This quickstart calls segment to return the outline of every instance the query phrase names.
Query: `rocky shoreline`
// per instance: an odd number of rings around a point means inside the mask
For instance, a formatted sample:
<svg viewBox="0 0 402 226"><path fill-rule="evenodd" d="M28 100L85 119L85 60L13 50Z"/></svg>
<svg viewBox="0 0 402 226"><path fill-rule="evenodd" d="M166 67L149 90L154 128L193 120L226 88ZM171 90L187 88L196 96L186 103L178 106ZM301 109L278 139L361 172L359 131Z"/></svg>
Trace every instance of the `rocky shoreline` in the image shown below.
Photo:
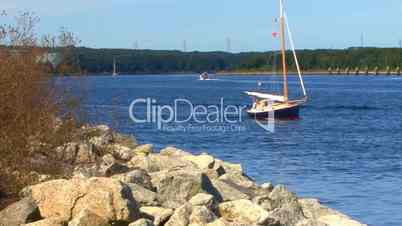
<svg viewBox="0 0 402 226"><path fill-rule="evenodd" d="M299 198L282 185L274 186L270 183L259 185L245 174L241 165L225 162L205 153L198 156L171 146L156 152L151 144L139 145L135 138L115 133L108 126L84 127L83 129L89 134L84 140L63 145L55 150L59 156L60 160L73 166L69 175L60 179L53 179L47 175L37 175L39 183L23 189L20 193L21 200L0 211L0 226L24 225L35 226L95 226L118 225L141 226L307 226L360 226L364 225L337 211L320 204L319 200Z"/></svg>

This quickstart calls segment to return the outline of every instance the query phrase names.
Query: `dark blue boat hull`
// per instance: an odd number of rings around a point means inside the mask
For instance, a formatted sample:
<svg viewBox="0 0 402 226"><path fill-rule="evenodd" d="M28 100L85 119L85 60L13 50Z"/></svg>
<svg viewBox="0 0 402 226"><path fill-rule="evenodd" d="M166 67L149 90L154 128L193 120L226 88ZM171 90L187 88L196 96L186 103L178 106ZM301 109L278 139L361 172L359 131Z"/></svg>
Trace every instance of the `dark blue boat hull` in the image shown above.
<svg viewBox="0 0 402 226"><path fill-rule="evenodd" d="M297 119L299 118L300 106L298 105L293 106L288 108L276 110L274 112L274 118L277 119ZM254 113L248 112L249 116L256 119L268 119L270 116L270 112L264 112Z"/></svg>

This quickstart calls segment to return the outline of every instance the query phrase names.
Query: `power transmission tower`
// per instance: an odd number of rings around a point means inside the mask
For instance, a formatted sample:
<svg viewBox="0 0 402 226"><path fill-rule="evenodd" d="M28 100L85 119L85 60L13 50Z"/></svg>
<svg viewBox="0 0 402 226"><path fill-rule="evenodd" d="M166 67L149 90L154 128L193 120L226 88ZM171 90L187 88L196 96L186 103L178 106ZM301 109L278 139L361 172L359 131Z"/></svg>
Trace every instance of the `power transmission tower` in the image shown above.
<svg viewBox="0 0 402 226"><path fill-rule="evenodd" d="M187 42L185 39L183 42L183 52L187 52Z"/></svg>
<svg viewBox="0 0 402 226"><path fill-rule="evenodd" d="M133 45L134 49L134 50L138 50L138 41L135 41Z"/></svg>
<svg viewBox="0 0 402 226"><path fill-rule="evenodd" d="M232 43L231 45L231 39L228 37L226 40L226 50L227 52L231 52L231 48L233 47L231 47Z"/></svg>
<svg viewBox="0 0 402 226"><path fill-rule="evenodd" d="M361 43L361 48L364 48L364 33L361 33L361 41L360 39Z"/></svg>

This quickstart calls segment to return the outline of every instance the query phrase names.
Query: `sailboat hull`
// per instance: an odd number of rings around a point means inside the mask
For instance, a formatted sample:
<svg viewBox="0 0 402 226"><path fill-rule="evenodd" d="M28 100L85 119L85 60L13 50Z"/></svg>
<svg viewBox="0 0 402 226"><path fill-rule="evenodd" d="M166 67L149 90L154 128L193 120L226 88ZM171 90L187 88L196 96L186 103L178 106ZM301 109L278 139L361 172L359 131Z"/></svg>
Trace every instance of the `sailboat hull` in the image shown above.
<svg viewBox="0 0 402 226"><path fill-rule="evenodd" d="M299 105L295 105L293 106L288 106L290 107L274 110L273 109L274 114L273 115L275 119L288 119L290 120L299 118L300 107ZM272 111L256 112L249 111L248 113L250 117L261 120L270 118L272 114Z"/></svg>

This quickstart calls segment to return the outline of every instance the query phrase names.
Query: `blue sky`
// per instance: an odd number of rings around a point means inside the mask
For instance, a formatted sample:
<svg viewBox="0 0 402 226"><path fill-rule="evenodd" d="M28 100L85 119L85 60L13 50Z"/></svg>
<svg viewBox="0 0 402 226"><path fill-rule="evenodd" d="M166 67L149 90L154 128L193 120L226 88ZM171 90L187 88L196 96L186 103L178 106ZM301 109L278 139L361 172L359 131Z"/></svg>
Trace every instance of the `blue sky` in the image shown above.
<svg viewBox="0 0 402 226"><path fill-rule="evenodd" d="M226 39L230 36L233 52L248 51L262 51L269 50L277 46L272 38L272 32L277 30L273 21L278 14L278 0L117 0L0 0L0 10L5 10L12 14L18 11L30 10L36 12L41 18L39 33L56 33L62 25L76 33L82 41L84 46L99 48L133 48L136 40L140 49L183 49L183 40L187 40L187 49L205 51L226 50ZM291 27L294 34L297 48L346 48L352 46L359 46L362 32L364 35L364 42L366 46L390 47L398 46L398 42L402 37L402 0L286 0L286 4Z"/></svg>

